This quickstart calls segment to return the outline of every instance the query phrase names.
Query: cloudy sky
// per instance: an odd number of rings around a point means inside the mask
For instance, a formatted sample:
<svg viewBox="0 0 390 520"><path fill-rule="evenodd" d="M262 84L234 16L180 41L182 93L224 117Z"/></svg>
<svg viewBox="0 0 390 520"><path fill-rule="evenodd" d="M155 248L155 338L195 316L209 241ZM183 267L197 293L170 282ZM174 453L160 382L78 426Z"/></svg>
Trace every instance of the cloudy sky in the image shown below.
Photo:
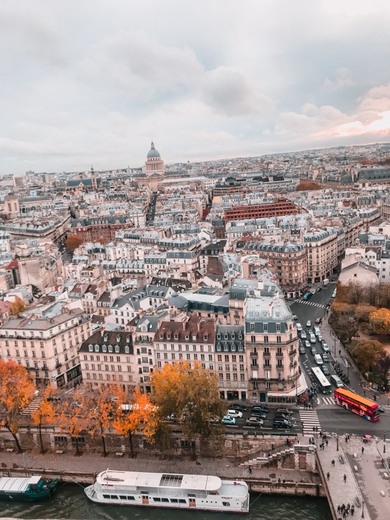
<svg viewBox="0 0 390 520"><path fill-rule="evenodd" d="M348 144L390 141L390 0L141 0L0 0L0 174L33 171L64 171L86 170L92 164L97 169L142 166L152 139L166 163L243 156L253 156L276 152Z"/></svg>

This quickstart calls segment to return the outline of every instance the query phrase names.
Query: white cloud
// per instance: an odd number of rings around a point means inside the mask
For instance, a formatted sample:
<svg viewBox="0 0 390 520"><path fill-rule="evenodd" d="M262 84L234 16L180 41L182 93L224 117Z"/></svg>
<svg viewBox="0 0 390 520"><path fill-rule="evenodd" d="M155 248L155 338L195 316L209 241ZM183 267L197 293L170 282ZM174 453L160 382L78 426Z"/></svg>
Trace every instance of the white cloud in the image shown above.
<svg viewBox="0 0 390 520"><path fill-rule="evenodd" d="M241 0L186 1L178 0L84 0L80 2L53 2L49 0L0 1L0 65L2 72L0 87L0 150L2 154L0 173L21 172L27 168L38 170L81 170L93 163L97 169L143 164L151 138L166 161L258 154L339 143L388 138L390 89L387 67L390 45L390 1L382 0L369 4L364 0L313 2L309 0Z"/></svg>

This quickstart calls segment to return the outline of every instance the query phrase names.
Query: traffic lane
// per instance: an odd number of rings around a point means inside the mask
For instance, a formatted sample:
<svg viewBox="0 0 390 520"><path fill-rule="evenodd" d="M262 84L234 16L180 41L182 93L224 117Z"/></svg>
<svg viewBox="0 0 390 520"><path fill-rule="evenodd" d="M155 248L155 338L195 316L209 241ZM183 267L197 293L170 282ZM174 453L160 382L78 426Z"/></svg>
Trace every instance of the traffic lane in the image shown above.
<svg viewBox="0 0 390 520"><path fill-rule="evenodd" d="M362 435L368 434L377 436L382 439L385 433L387 438L390 437L390 415L381 414L379 422L373 423L366 420L351 412L346 410L338 406L335 408L326 408L326 407L317 409L317 414L323 431L332 432L342 435L347 433L351 434Z"/></svg>
<svg viewBox="0 0 390 520"><path fill-rule="evenodd" d="M294 302L290 307L291 313L296 315L298 317L298 321L302 326L305 331L306 329L306 323L309 319L311 322L314 326L316 318L323 318L325 310L324 308L311 305L307 303L302 303Z"/></svg>

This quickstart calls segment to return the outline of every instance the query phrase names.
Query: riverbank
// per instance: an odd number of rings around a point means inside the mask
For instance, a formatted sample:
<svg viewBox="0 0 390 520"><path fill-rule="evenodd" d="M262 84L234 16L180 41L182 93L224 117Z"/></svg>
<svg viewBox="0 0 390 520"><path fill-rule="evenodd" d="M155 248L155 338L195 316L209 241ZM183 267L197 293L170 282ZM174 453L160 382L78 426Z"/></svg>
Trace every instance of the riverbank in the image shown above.
<svg viewBox="0 0 390 520"><path fill-rule="evenodd" d="M96 454L85 453L79 456L72 455L68 453L59 454L53 453L42 454L34 453L12 453L0 452L0 466L3 474L42 474L49 478L57 477L66 482L73 482L81 484L88 484L93 482L96 474L108 468L131 471L201 474L215 475L228 479L242 479L246 481L252 491L257 492L274 494L323 496L323 490L319 476L313 472L279 468L276 464L269 467L260 467L260 465L243 465L229 458L210 458L198 457L195 461L188 457L178 457L167 459L153 457L140 453L133 459L113 453L106 457Z"/></svg>

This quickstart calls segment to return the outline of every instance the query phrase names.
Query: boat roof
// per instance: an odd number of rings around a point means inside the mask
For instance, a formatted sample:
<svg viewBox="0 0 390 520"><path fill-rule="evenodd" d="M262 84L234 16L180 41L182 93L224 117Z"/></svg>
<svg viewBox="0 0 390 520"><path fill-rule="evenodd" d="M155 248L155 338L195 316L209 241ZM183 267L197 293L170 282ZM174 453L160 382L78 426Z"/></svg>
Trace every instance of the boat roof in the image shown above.
<svg viewBox="0 0 390 520"><path fill-rule="evenodd" d="M26 492L28 486L36 484L41 480L41 476L35 476L28 477L0 477L0 492L22 493Z"/></svg>
<svg viewBox="0 0 390 520"><path fill-rule="evenodd" d="M119 486L126 486L152 488L166 487L169 488L178 488L192 490L202 490L211 492L220 489L222 482L220 478L216 476L202 475L178 474L160 473L140 472L118 471L108 469L100 473L97 477L97 482L102 485Z"/></svg>

